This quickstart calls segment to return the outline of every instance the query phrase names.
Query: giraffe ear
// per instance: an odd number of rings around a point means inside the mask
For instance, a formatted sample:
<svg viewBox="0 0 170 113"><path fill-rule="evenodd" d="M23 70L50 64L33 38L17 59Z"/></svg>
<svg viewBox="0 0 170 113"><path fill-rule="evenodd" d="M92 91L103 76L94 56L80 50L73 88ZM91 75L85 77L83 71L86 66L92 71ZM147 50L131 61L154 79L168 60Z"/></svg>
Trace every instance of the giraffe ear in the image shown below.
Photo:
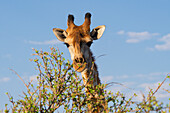
<svg viewBox="0 0 170 113"><path fill-rule="evenodd" d="M57 28L53 28L53 31L55 35L58 39L59 40L63 42L64 42L64 41L66 38L68 34L67 33L65 30Z"/></svg>
<svg viewBox="0 0 170 113"><path fill-rule="evenodd" d="M100 25L102 26L99 26L93 29L90 33L90 36L94 39L92 40L96 40L100 38L105 30L105 25Z"/></svg>

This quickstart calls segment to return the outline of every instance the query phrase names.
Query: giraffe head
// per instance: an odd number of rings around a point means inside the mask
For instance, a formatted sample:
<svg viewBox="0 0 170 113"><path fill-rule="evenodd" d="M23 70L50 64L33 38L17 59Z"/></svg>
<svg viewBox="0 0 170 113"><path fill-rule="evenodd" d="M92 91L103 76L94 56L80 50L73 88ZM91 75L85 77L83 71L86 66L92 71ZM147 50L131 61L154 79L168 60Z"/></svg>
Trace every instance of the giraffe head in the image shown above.
<svg viewBox="0 0 170 113"><path fill-rule="evenodd" d="M68 17L67 24L68 28L65 30L57 28L53 28L53 31L56 37L66 45L69 50L71 57L71 58L73 61L73 67L76 71L81 72L91 64L92 60L92 54L90 51L90 47L94 40L95 40L99 39L102 35L105 29L105 25L99 26L95 28L90 32L91 16L91 14L90 13L86 13L85 16L85 20L83 24L79 26L75 25L74 22L74 17L73 15L69 15Z"/></svg>

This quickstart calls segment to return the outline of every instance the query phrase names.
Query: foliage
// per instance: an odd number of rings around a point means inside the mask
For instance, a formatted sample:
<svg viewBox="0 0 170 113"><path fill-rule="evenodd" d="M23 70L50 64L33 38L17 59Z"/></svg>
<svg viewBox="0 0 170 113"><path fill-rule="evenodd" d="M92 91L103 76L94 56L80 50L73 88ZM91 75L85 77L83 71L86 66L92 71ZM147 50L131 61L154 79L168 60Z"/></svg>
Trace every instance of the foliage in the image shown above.
<svg viewBox="0 0 170 113"><path fill-rule="evenodd" d="M35 53L32 55L40 57L32 60L36 63L39 74L37 77L37 85L33 84L31 80L27 85L22 78L14 71L21 79L26 87L28 92L23 92L23 97L15 102L13 98L8 92L7 94L12 105L9 109L7 104L5 105L6 109L3 112L8 113L10 110L15 113L25 112L32 113L39 113L37 112L46 113L52 113L58 110L62 105L65 112L69 112L71 113L78 112L82 113L87 112L94 112L99 106L102 113L103 112L113 112L117 113L128 112L146 112L146 113L151 111L164 112L165 108L162 103L159 102L154 95L163 83L159 85L156 91L154 93L151 89L146 98L143 94L143 101L139 103L132 100L136 96L138 95L134 94L131 98L127 99L124 95L119 92L113 94L112 92L105 90L105 89L108 84L102 84L95 87L89 86L84 86L82 81L72 67L72 65L69 61L65 61L65 60L60 52L54 48L51 48L51 52L45 52L34 49ZM89 89L89 94L85 94L85 88ZM88 111L87 106L91 106L92 109ZM167 75L166 79L169 77Z"/></svg>

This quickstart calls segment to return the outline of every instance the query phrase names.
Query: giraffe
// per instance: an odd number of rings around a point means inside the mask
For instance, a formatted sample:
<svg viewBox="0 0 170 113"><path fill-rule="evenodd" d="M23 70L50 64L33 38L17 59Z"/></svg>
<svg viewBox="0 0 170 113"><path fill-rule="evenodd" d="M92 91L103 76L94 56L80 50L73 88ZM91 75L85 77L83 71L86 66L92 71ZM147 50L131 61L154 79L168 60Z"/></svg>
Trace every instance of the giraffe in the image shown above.
<svg viewBox="0 0 170 113"><path fill-rule="evenodd" d="M79 26L78 26L74 24L74 16L72 15L68 15L67 26L69 27L65 30L57 28L53 28L53 31L56 37L66 45L69 50L73 63L73 67L77 72L81 72L81 73L83 80L85 86L90 84L91 85L95 87L96 85L101 84L98 72L96 63L92 53L90 49L90 47L94 40L98 40L102 35L105 30L105 25L102 25L95 28L90 31L91 18L91 14L90 13L86 13L85 16L85 20L83 24ZM90 80L92 76L92 78L94 79ZM86 88L85 90L87 90Z"/></svg>

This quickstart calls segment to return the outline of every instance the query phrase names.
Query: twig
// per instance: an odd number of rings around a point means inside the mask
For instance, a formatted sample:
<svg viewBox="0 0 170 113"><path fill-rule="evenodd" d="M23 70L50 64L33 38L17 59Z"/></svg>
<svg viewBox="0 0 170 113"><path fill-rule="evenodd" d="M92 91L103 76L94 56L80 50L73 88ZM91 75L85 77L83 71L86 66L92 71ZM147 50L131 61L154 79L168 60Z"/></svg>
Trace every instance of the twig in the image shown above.
<svg viewBox="0 0 170 113"><path fill-rule="evenodd" d="M95 58L97 59L101 57L106 56L106 54L102 54L98 56Z"/></svg>
<svg viewBox="0 0 170 113"><path fill-rule="evenodd" d="M28 89L29 89L25 82L24 81L18 73L12 69L9 68L9 70L10 70L16 74L22 81L27 88Z"/></svg>
<svg viewBox="0 0 170 113"><path fill-rule="evenodd" d="M163 90L168 92L169 94L170 92L169 90L168 90L163 88Z"/></svg>
<svg viewBox="0 0 170 113"><path fill-rule="evenodd" d="M168 77L168 74L166 77L162 82L157 88L151 96L152 96L159 90L157 89L161 89L160 88Z"/></svg>
<svg viewBox="0 0 170 113"><path fill-rule="evenodd" d="M133 89L128 87L120 83L116 82L109 82L111 83L107 83L105 88L106 88L112 86L112 84L115 84L120 85L127 88L131 90L135 90ZM110 85L110 86L109 86L109 85Z"/></svg>

